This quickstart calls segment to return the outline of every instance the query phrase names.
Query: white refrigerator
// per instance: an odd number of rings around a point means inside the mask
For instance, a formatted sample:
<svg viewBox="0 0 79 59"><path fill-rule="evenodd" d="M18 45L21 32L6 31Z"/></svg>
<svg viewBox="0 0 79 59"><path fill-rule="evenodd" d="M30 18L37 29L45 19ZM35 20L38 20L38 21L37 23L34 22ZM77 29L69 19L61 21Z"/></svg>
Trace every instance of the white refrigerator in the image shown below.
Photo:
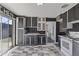
<svg viewBox="0 0 79 59"><path fill-rule="evenodd" d="M46 24L46 33L47 39L47 43L50 43L49 40L52 41L54 42L52 43L56 43L56 22L54 21L48 21Z"/></svg>

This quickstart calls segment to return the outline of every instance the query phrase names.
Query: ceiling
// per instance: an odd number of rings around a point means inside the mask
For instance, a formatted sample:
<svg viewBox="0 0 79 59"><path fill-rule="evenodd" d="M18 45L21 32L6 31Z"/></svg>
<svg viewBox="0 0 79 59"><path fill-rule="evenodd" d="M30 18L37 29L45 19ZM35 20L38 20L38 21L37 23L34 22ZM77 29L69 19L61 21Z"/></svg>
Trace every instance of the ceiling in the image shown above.
<svg viewBox="0 0 79 59"><path fill-rule="evenodd" d="M66 7L67 8L61 9L62 4L63 5L67 3L44 3L43 5L39 6L38 7L37 3L1 3L2 5L13 12L18 15L25 16L33 16L37 17L35 16L40 17L48 17L55 18L56 17L63 12L64 12L75 5L77 4L71 3Z"/></svg>

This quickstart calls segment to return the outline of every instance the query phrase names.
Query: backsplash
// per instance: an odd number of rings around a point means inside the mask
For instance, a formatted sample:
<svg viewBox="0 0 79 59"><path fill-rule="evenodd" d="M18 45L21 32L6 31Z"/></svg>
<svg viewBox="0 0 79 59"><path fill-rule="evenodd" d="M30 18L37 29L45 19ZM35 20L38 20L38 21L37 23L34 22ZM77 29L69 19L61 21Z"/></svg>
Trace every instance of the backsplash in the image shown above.
<svg viewBox="0 0 79 59"><path fill-rule="evenodd" d="M72 38L79 38L79 32L70 31L69 34Z"/></svg>
<svg viewBox="0 0 79 59"><path fill-rule="evenodd" d="M45 34L45 31L37 31L37 28L26 28L25 31L25 33L36 33Z"/></svg>
<svg viewBox="0 0 79 59"><path fill-rule="evenodd" d="M73 23L73 28L68 30L71 31L79 31L79 23L75 23L74 25Z"/></svg>

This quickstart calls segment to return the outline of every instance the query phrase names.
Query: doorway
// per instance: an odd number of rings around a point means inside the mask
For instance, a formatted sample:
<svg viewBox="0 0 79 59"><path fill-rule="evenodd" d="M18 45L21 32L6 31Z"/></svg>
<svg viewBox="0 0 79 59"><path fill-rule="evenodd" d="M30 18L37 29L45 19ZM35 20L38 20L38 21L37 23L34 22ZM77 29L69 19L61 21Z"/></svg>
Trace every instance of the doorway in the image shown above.
<svg viewBox="0 0 79 59"><path fill-rule="evenodd" d="M0 18L0 55L4 54L5 52L9 50L12 46L12 31L13 33L12 29L13 25L12 24L12 19L11 19L8 17L1 15Z"/></svg>

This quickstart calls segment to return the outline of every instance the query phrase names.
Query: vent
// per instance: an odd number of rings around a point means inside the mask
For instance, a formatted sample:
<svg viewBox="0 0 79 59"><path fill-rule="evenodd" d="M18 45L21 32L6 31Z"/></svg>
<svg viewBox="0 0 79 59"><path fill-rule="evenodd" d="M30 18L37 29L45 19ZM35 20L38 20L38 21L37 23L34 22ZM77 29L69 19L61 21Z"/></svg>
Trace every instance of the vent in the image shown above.
<svg viewBox="0 0 79 59"><path fill-rule="evenodd" d="M69 4L65 4L60 8L65 8L69 6Z"/></svg>

